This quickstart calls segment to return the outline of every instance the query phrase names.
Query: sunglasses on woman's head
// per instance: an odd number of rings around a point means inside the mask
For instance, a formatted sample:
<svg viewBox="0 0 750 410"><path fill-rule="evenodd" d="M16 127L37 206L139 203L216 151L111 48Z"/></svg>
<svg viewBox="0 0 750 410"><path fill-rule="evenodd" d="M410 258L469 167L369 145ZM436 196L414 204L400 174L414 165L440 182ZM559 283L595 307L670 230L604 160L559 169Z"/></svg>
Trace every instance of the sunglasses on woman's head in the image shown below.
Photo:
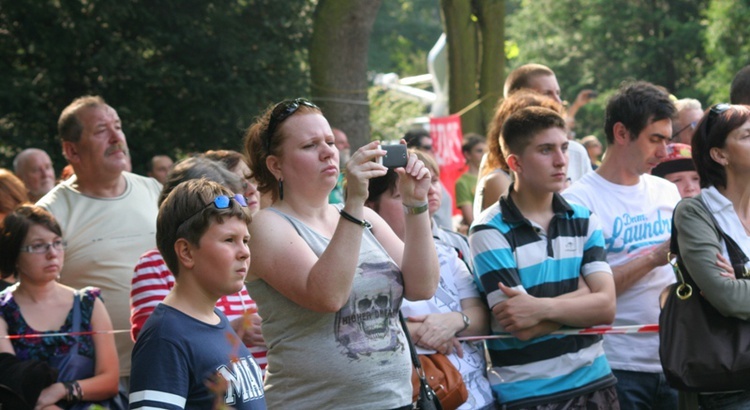
<svg viewBox="0 0 750 410"><path fill-rule="evenodd" d="M710 109L706 123L706 135L708 135L712 126L713 126L717 117L731 108L731 104L725 103L720 103L715 105Z"/></svg>
<svg viewBox="0 0 750 410"><path fill-rule="evenodd" d="M272 110L268 125L265 134L266 150L270 155L271 139L275 131L281 123L292 115L303 105L312 108L318 108L314 103L302 98L298 98L293 100L284 100L275 105Z"/></svg>

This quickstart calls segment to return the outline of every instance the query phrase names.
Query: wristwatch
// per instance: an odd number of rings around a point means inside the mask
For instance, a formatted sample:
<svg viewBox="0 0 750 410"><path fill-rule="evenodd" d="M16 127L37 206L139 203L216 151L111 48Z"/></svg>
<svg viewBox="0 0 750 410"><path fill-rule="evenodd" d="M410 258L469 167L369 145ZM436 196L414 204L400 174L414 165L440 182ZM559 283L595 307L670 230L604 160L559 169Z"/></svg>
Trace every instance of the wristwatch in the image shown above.
<svg viewBox="0 0 750 410"><path fill-rule="evenodd" d="M471 322L470 318L463 313L461 312L457 312L461 314L464 323L464 327L455 334L457 335L464 331L470 326Z"/></svg>

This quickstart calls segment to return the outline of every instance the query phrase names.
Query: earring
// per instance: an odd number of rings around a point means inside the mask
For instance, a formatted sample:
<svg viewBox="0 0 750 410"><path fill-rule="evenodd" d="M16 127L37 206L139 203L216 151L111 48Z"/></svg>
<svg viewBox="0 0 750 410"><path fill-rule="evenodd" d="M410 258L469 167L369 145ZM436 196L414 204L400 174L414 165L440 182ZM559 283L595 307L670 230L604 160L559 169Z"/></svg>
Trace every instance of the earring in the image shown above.
<svg viewBox="0 0 750 410"><path fill-rule="evenodd" d="M284 199L283 182L282 178L281 180L280 178L278 182L279 194L279 199L282 200Z"/></svg>

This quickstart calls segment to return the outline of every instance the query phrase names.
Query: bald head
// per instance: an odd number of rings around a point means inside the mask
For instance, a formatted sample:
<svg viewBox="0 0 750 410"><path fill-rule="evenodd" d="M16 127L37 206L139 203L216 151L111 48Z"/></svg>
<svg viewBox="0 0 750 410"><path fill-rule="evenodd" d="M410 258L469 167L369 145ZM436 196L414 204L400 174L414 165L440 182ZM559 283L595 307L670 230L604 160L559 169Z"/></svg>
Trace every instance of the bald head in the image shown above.
<svg viewBox="0 0 750 410"><path fill-rule="evenodd" d="M16 156L13 163L15 173L24 183L29 192L30 200L36 201L50 191L55 184L55 174L50 157L45 151L35 148L30 148L23 151Z"/></svg>

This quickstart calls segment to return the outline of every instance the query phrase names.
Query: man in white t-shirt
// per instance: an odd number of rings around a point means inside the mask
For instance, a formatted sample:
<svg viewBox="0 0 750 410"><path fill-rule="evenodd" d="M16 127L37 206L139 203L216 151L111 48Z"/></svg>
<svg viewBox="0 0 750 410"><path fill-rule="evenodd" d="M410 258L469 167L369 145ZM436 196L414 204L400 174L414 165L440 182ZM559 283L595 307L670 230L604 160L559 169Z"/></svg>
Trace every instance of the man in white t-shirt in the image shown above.
<svg viewBox="0 0 750 410"><path fill-rule="evenodd" d="M75 100L63 110L57 124L64 155L75 171L75 175L58 185L36 203L49 210L59 222L68 245L60 278L61 283L76 288L94 286L100 289L115 330L130 330L129 292L134 267L142 253L155 247L157 204L161 186L156 180L128 173L130 162L127 143L118 113L100 97L86 95ZM130 370L130 357L133 345L128 331L115 335L119 359L122 392L127 394Z"/></svg>
<svg viewBox="0 0 750 410"><path fill-rule="evenodd" d="M614 326L651 324L658 323L660 291L676 280L667 259L673 209L680 199L676 185L648 173L666 157L666 148L672 134L671 118L675 115L676 110L666 91L647 82L635 82L624 85L609 101L606 110L605 130L608 146L601 167L572 184L563 194L568 201L586 206L597 214L602 224L608 261L613 271L617 295L617 311ZM663 375L658 352L659 341L657 333L610 335L605 336L605 349L608 360L618 381L617 391L622 409L673 409L677 407L677 393L667 385Z"/></svg>

